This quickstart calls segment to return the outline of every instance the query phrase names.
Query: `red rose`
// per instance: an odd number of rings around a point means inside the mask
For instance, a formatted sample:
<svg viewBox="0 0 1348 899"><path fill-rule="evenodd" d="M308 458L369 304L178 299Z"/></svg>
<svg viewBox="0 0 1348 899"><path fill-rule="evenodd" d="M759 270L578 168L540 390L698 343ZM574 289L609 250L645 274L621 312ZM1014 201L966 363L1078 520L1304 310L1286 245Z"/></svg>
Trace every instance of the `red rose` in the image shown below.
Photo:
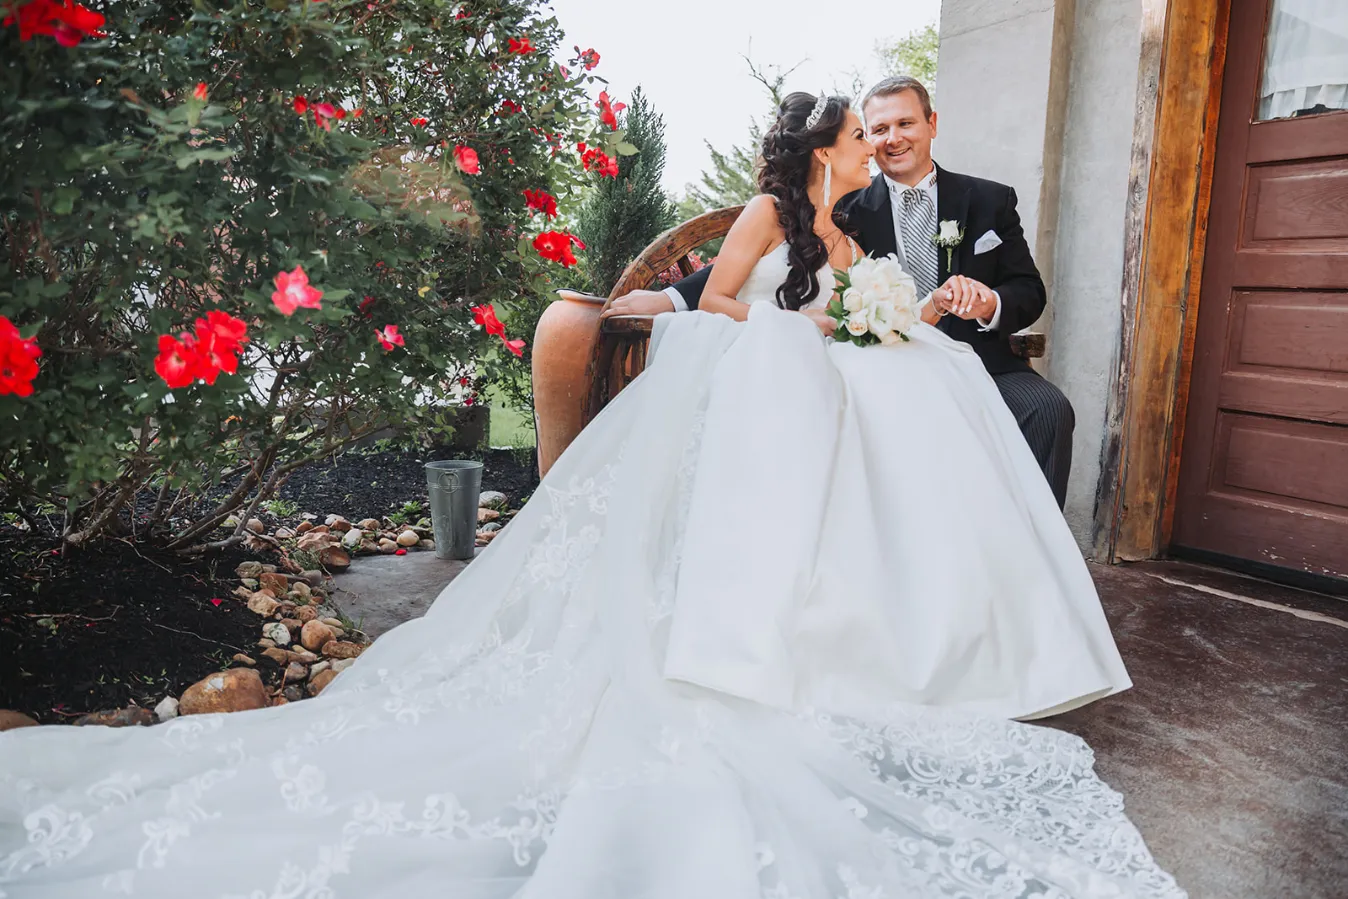
<svg viewBox="0 0 1348 899"><path fill-rule="evenodd" d="M423 117L411 118L409 123L416 127L423 127L427 125L429 120Z"/></svg>
<svg viewBox="0 0 1348 899"><path fill-rule="evenodd" d="M586 70L592 70L600 63L600 55L592 48L579 52L578 60Z"/></svg>
<svg viewBox="0 0 1348 899"><path fill-rule="evenodd" d="M508 39L508 51L513 54L524 55L535 52L535 48L532 44L530 38L526 36L520 39L512 38Z"/></svg>
<svg viewBox="0 0 1348 899"><path fill-rule="evenodd" d="M238 360L237 355L246 341L246 322L217 310L213 310L204 318L197 318L195 325L194 343L195 357L195 376L209 384L213 384L221 371L231 374L237 373Z"/></svg>
<svg viewBox="0 0 1348 899"><path fill-rule="evenodd" d="M555 198L546 192L526 189L523 193L526 199L526 207L543 213L548 218L556 217L558 213L557 202Z"/></svg>
<svg viewBox="0 0 1348 899"><path fill-rule="evenodd" d="M480 161L477 152L472 148L456 144L454 151L455 160L459 169L466 174L475 175L481 172Z"/></svg>
<svg viewBox="0 0 1348 899"><path fill-rule="evenodd" d="M577 260L572 250L573 244L584 251L586 245L576 237L568 233L555 231L548 231L540 234L533 240L533 246L543 258L559 263L566 267L570 267L576 264Z"/></svg>
<svg viewBox="0 0 1348 899"><path fill-rule="evenodd" d="M160 335L159 340L159 352L154 364L155 370L171 389L184 388L197 379L213 386L221 372L232 374L237 372L238 356L243 344L247 342L245 321L218 310L212 310L206 317L195 320L193 332L184 331L176 338L171 335Z"/></svg>
<svg viewBox="0 0 1348 899"><path fill-rule="evenodd" d="M205 82L199 82L196 86L193 92L194 99L201 101L206 101L208 98L208 88Z"/></svg>
<svg viewBox="0 0 1348 899"><path fill-rule="evenodd" d="M196 363L195 344L191 335L184 332L182 341L170 335L161 335L158 342L159 352L154 364L155 371L165 382L170 389L186 388L196 379Z"/></svg>
<svg viewBox="0 0 1348 899"><path fill-rule="evenodd" d="M581 152L581 160L584 169L597 171L601 176L617 177L619 170L617 161L596 147L587 148L584 143L577 145Z"/></svg>
<svg viewBox="0 0 1348 899"><path fill-rule="evenodd" d="M506 348L517 357L522 357L526 342L522 339L507 340L502 336L502 341Z"/></svg>
<svg viewBox="0 0 1348 899"><path fill-rule="evenodd" d="M0 395L13 394L24 398L32 394L32 382L40 371L36 360L42 355L35 339L24 339L16 326L6 316L0 316Z"/></svg>
<svg viewBox="0 0 1348 899"><path fill-rule="evenodd" d="M313 105L314 114L316 123L326 130L331 131L331 119L337 118L338 116L336 107L329 103L318 103Z"/></svg>
<svg viewBox="0 0 1348 899"><path fill-rule="evenodd" d="M471 308L475 323L482 326L487 333L494 336L503 337L505 333L504 326L497 317L493 305L485 304Z"/></svg>
<svg viewBox="0 0 1348 899"><path fill-rule="evenodd" d="M322 292L310 286L307 276L302 267L297 265L293 272L281 272L276 275L274 280L277 289L272 293L272 300L277 309L286 316L291 316L297 308L321 309Z"/></svg>
<svg viewBox="0 0 1348 899"><path fill-rule="evenodd" d="M600 109L600 117L602 122L610 127L611 130L617 130L618 125L616 117L616 113L626 109L625 104L620 103L612 104L606 90L601 92L596 106Z"/></svg>
<svg viewBox="0 0 1348 899"><path fill-rule="evenodd" d="M404 337L399 332L399 326L391 324L381 329L376 329L375 333L381 345L385 351L392 351L396 346L400 347L405 345Z"/></svg>
<svg viewBox="0 0 1348 899"><path fill-rule="evenodd" d="M51 36L64 47L75 47L86 37L106 37L100 29L105 23L105 17L72 0L32 0L16 8L12 1L8 6L10 10L1 23L6 26L18 23L21 41L29 41L34 35Z"/></svg>
<svg viewBox="0 0 1348 899"><path fill-rule="evenodd" d="M291 103L296 114L303 116L308 111L309 105L307 98L303 96L296 96Z"/></svg>

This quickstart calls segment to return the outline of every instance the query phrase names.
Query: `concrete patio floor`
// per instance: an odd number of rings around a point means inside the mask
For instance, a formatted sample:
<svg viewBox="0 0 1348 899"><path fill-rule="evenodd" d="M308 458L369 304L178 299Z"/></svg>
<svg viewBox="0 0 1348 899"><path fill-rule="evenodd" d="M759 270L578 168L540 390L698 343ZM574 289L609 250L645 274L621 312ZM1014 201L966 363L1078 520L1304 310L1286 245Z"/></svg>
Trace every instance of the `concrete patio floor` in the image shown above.
<svg viewBox="0 0 1348 899"><path fill-rule="evenodd" d="M1098 774L1123 794L1126 808L1160 862L1197 899L1342 899L1348 895L1348 601L1281 587L1206 567L1170 562L1152 562L1123 566L1091 568L1135 688L1044 723L1079 734L1096 750Z"/></svg>
<svg viewBox="0 0 1348 899"><path fill-rule="evenodd" d="M1134 682L1134 689L1042 723L1080 735L1096 750L1098 773L1123 795L1129 815L1142 831L1159 862L1197 899L1343 899L1348 896L1348 601L1278 586L1207 567L1173 562L1153 562L1122 566L1091 566L1107 614ZM421 553L360 559L336 580L338 605L374 637L425 611L444 585L465 566Z"/></svg>

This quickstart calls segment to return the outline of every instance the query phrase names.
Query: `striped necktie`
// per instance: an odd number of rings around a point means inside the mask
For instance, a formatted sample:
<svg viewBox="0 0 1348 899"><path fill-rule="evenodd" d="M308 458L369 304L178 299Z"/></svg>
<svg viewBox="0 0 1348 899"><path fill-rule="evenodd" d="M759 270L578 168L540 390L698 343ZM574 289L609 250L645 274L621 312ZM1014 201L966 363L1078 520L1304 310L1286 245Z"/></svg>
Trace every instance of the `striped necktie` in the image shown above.
<svg viewBox="0 0 1348 899"><path fill-rule="evenodd" d="M928 192L920 189L909 189L901 194L902 203L901 226L904 245L904 255L921 297L935 290L939 285L939 262L938 249L931 240L937 234L937 211Z"/></svg>

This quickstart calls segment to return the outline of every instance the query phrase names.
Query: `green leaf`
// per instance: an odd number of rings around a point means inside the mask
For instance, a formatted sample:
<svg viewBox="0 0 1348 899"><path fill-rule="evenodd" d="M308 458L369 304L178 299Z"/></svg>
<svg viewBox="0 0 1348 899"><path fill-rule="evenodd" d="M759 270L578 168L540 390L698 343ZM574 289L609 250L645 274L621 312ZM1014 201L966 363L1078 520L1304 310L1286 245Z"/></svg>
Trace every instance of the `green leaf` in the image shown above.
<svg viewBox="0 0 1348 899"><path fill-rule="evenodd" d="M182 155L177 159L176 164L179 169L185 169L194 163L210 161L220 161L233 158L236 154L236 150L229 147L221 147L219 148L205 148L191 151Z"/></svg>
<svg viewBox="0 0 1348 899"><path fill-rule="evenodd" d="M617 144L616 151L620 156L632 156L638 154L640 151L638 147L631 143L625 142L621 142Z"/></svg>
<svg viewBox="0 0 1348 899"><path fill-rule="evenodd" d="M61 187L54 191L50 209L52 213L59 215L69 215L73 209L74 202L80 195L80 189L72 187Z"/></svg>

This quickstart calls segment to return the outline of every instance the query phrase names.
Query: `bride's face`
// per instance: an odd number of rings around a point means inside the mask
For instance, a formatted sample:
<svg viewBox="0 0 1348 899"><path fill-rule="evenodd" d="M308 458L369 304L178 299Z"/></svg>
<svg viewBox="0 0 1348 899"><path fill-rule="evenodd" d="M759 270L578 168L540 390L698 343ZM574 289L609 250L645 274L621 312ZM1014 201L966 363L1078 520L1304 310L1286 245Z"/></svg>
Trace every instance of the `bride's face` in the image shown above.
<svg viewBox="0 0 1348 899"><path fill-rule="evenodd" d="M852 191L864 188L871 182L870 162L875 153L875 149L868 140L860 118L849 109L835 144L822 153L821 163L832 164L832 196L836 198Z"/></svg>

